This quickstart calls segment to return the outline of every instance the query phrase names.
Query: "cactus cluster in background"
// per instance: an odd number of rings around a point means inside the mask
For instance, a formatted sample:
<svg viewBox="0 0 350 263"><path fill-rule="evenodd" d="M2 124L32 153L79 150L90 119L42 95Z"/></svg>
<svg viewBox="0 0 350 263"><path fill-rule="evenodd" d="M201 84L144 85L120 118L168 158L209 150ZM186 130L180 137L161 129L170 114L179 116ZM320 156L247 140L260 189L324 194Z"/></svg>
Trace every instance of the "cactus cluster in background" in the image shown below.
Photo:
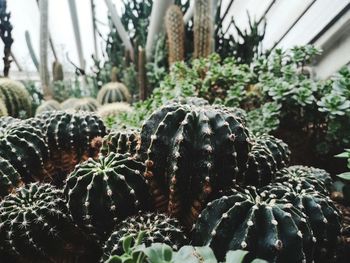
<svg viewBox="0 0 350 263"><path fill-rule="evenodd" d="M36 110L35 115L38 115L44 112L49 111L56 111L61 109L60 103L58 101L54 100L46 100L48 101L44 101Z"/></svg>

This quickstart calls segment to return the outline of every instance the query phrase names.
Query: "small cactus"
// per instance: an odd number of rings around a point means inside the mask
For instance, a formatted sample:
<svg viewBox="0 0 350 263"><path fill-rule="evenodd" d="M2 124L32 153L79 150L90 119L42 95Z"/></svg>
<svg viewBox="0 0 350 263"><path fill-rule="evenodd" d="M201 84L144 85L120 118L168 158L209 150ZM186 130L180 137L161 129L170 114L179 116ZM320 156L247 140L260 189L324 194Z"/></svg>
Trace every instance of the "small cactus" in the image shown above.
<svg viewBox="0 0 350 263"><path fill-rule="evenodd" d="M183 14L180 8L176 5L171 5L168 9L166 13L165 20L165 24L167 35L169 55L168 56L169 65L171 65L175 62L179 61L183 61L185 57L185 27L183 19Z"/></svg>
<svg viewBox="0 0 350 263"><path fill-rule="evenodd" d="M10 193L17 187L21 186L22 185L22 181L21 176L14 168L9 161L1 157L0 158L0 200Z"/></svg>
<svg viewBox="0 0 350 263"><path fill-rule="evenodd" d="M147 185L142 175L144 168L143 163L137 161L129 155L123 155L112 153L105 157L101 155L97 161L90 159L83 163L76 166L75 170L68 177L64 191L68 201L68 206L75 222L89 234L98 240L106 238L111 232L115 225L123 220L127 217L135 214L140 211L148 210L150 197Z"/></svg>
<svg viewBox="0 0 350 263"><path fill-rule="evenodd" d="M63 71L62 64L57 61L54 61L53 64L52 71L53 79L54 83L56 81L63 81L64 79L64 75Z"/></svg>
<svg viewBox="0 0 350 263"><path fill-rule="evenodd" d="M140 133L139 130L133 129L124 129L120 130L116 130L111 132L103 138L101 152L105 156L113 152L122 154L126 153L130 153L132 155L136 154L136 153L139 148L141 141Z"/></svg>
<svg viewBox="0 0 350 263"><path fill-rule="evenodd" d="M112 103L103 105L98 109L97 113L100 117L104 119L108 117L121 115L119 114L123 113L127 113L132 111L132 109L128 103L122 102L115 102L117 103Z"/></svg>
<svg viewBox="0 0 350 263"><path fill-rule="evenodd" d="M60 103L55 100L46 100L48 101L44 101L36 110L35 116L36 115L38 115L44 112L49 111L55 111L60 110Z"/></svg>
<svg viewBox="0 0 350 263"><path fill-rule="evenodd" d="M147 213L148 214L143 214L133 217L128 218L116 226L116 230L112 234L106 242L103 248L103 262L104 262L114 255L121 255L123 252L122 242L124 236L130 236L137 238L140 232L143 232L142 238L141 242L147 247L155 243L163 243L172 247L172 249L176 250L180 249L180 247L189 243L178 221L163 214L159 214Z"/></svg>

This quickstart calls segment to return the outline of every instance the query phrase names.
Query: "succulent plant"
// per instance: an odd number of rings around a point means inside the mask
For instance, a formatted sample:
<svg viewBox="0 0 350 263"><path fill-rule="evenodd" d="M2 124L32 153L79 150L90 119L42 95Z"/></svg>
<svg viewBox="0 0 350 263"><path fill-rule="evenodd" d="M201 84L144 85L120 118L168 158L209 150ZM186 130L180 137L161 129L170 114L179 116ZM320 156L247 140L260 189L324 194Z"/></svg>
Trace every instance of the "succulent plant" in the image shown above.
<svg viewBox="0 0 350 263"><path fill-rule="evenodd" d="M103 248L103 258L104 262L113 255L121 255L123 251L122 241L124 236L131 236L136 239L141 231L143 234L139 242L144 244L147 247L154 243L160 242L169 245L172 249L177 250L183 245L187 245L189 241L185 235L179 222L175 219L162 214L147 213L128 218L116 226L116 230L114 231L106 242Z"/></svg>
<svg viewBox="0 0 350 263"><path fill-rule="evenodd" d="M17 187L18 187L22 184L22 180L21 176L14 168L9 161L1 157L0 158L0 200L10 193Z"/></svg>
<svg viewBox="0 0 350 263"><path fill-rule="evenodd" d="M7 109L5 104L2 100L1 98L0 100L0 117L7 116L8 114Z"/></svg>
<svg viewBox="0 0 350 263"><path fill-rule="evenodd" d="M57 61L55 61L53 62L52 71L53 79L54 83L56 81L62 81L64 80L64 76L62 64Z"/></svg>
<svg viewBox="0 0 350 263"><path fill-rule="evenodd" d="M98 109L97 113L102 119L113 116L117 116L123 113L128 113L132 111L132 109L128 103L122 102L118 102L114 103L111 103L103 105Z"/></svg>
<svg viewBox="0 0 350 263"><path fill-rule="evenodd" d="M20 123L21 121L21 120L8 116L4 116L6 117L0 117L0 130L3 129L4 129L9 125L13 123L17 123L16 122Z"/></svg>
<svg viewBox="0 0 350 263"><path fill-rule="evenodd" d="M48 179L52 171L51 163L49 157L49 151L42 132L28 124L17 121L14 119L9 119L12 124L5 125L5 127L0 129L0 156L8 160L11 164L21 175L24 182L42 181Z"/></svg>
<svg viewBox="0 0 350 263"><path fill-rule="evenodd" d="M61 106L62 110L66 110L70 109L75 106L75 104L79 102L79 99L77 98L68 98L68 99L62 102L60 106Z"/></svg>
<svg viewBox="0 0 350 263"><path fill-rule="evenodd" d="M60 110L60 103L55 100L46 100L48 101L44 101L36 110L36 113L34 114L38 115L46 111L55 111Z"/></svg>
<svg viewBox="0 0 350 263"><path fill-rule="evenodd" d="M77 254L80 250L84 249L88 252L96 249L84 235L80 232L73 222L69 214L61 191L48 184L33 183L17 189L15 192L5 197L0 204L0 220L1 224L0 233L0 247L5 251L13 255L19 259L19 262L57 262L57 259L63 258L69 254Z"/></svg>
<svg viewBox="0 0 350 263"><path fill-rule="evenodd" d="M269 194L268 190L264 188L258 191L253 187L248 187L244 190L240 189L236 190L232 190L229 194L213 201L203 210L194 228L193 235L195 245L206 246L210 246L219 260L222 260L228 250L242 249L250 251L252 255L273 262L283 262L287 263L306 262L312 262L313 258L313 253L316 239L311 228L306 215L300 210L292 204L291 199L294 200L293 194L286 189L281 188L277 189L282 193L286 193L288 198L279 198L274 194Z"/></svg>
<svg viewBox="0 0 350 263"><path fill-rule="evenodd" d="M72 113L70 112L57 111L55 112L46 112L38 116L32 120L32 124L42 130L47 140L47 142L51 155L51 159L55 168L55 174L54 181L59 184L64 180L66 175L73 170L76 164L91 157L95 158L98 154L102 143L101 144L102 137L106 135L106 128L99 117L91 113L81 112Z"/></svg>
<svg viewBox="0 0 350 263"><path fill-rule="evenodd" d="M123 154L126 153L130 153L131 155L136 154L137 151L141 142L140 139L140 134L139 130L135 129L127 128L126 129L116 130L112 131L107 135L103 138L101 152L103 155L107 155L111 153L111 152Z"/></svg>
<svg viewBox="0 0 350 263"><path fill-rule="evenodd" d="M169 54L168 55L169 66L175 62L185 60L185 27L183 18L183 14L179 6L175 5L171 5L168 9L166 13L165 20L165 25L167 34L168 50Z"/></svg>
<svg viewBox="0 0 350 263"><path fill-rule="evenodd" d="M144 164L134 159L128 154L123 155L114 153L110 153L107 157L100 156L98 160L90 159L83 163L76 166L75 170L70 174L67 180L64 191L68 201L68 206L75 222L89 234L99 240L107 237L111 232L114 226L129 216L136 214L140 211L149 209L150 199L149 191L146 182L142 176L144 169Z"/></svg>
<svg viewBox="0 0 350 263"><path fill-rule="evenodd" d="M6 106L8 114L13 117L18 117L23 118L31 116L32 104L31 98L28 92L22 83L8 78L0 78L0 97L4 102Z"/></svg>
<svg viewBox="0 0 350 263"><path fill-rule="evenodd" d="M77 111L82 111L93 112L97 111L100 105L97 101L97 100L93 98L87 97L88 98L84 98L80 99L74 103L72 108Z"/></svg>
<svg viewBox="0 0 350 263"><path fill-rule="evenodd" d="M247 130L242 124L240 119L223 108L208 106L183 105L173 102L154 112L141 128L141 144L139 153L146 162L146 171L145 175L150 185L157 209L162 212L168 212L171 216L175 216L185 225L190 226L211 196L215 196L220 191L234 186L239 174L245 171L250 149L250 138Z"/></svg>

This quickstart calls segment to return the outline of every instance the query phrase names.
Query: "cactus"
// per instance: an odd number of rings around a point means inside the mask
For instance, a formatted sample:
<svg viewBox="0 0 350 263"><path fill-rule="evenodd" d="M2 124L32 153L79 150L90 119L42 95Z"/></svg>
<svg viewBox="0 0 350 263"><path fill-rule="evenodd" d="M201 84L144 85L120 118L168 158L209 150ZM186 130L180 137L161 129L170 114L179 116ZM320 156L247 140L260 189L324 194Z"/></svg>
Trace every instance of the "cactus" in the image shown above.
<svg viewBox="0 0 350 263"><path fill-rule="evenodd" d="M78 98L68 98L68 99L62 102L60 106L62 110L67 110L73 108L71 107L75 107L75 104L80 101L79 100Z"/></svg>
<svg viewBox="0 0 350 263"><path fill-rule="evenodd" d="M22 185L22 181L21 176L14 168L9 161L1 157L0 158L0 200L7 195L12 192L15 188L20 186Z"/></svg>
<svg viewBox="0 0 350 263"><path fill-rule="evenodd" d="M227 251L237 249L242 249L250 251L252 255L273 262L295 263L298 262L312 262L313 256L313 251L316 241L306 215L290 202L296 197L287 190L280 188L279 191L287 194L285 198L279 198L273 194L269 194L268 190L263 188L258 192L255 187L248 187L244 190L232 190L230 194L217 199L210 203L202 212L194 228L193 235L195 245L207 245L211 247L219 260L223 260Z"/></svg>
<svg viewBox="0 0 350 263"><path fill-rule="evenodd" d="M112 153L105 157L101 155L97 161L90 159L83 163L76 166L75 170L68 176L64 191L68 201L68 206L75 222L90 235L100 241L105 238L110 234L114 226L129 216L135 214L140 211L149 209L150 197L147 184L142 176L144 169L143 163L137 161L127 154L123 155Z"/></svg>
<svg viewBox="0 0 350 263"><path fill-rule="evenodd" d="M174 250L178 250L182 246L188 244L188 241L178 221L163 214L159 214L147 213L148 214L143 214L133 217L128 218L118 225L117 225L115 230L106 242L103 248L103 262L104 262L114 255L121 255L123 252L122 242L124 236L131 236L136 239L141 231L142 232L141 241L147 247L154 243L160 242L171 246Z"/></svg>
<svg viewBox="0 0 350 263"><path fill-rule="evenodd" d="M6 117L0 117L0 132L3 129L7 128L7 126L13 123L19 122L20 124L21 120L8 116L4 116Z"/></svg>
<svg viewBox="0 0 350 263"><path fill-rule="evenodd" d="M145 175L150 184L157 209L162 212L166 211L172 216L176 217L187 226L190 226L206 203L221 190L234 186L239 174L245 172L250 148L250 140L247 129L242 125L241 120L224 109L218 107L185 105L173 102L154 112L141 128L141 144L139 153L142 159L146 159L146 171Z"/></svg>
<svg viewBox="0 0 350 263"><path fill-rule="evenodd" d="M53 62L52 71L53 79L54 83L56 81L63 81L64 79L64 75L63 71L62 64L57 61L55 61Z"/></svg>
<svg viewBox="0 0 350 263"><path fill-rule="evenodd" d="M194 23L193 27L194 41L194 52L193 57L196 58L206 57L212 52L213 38L213 26L211 14L212 13L210 0L196 0L194 6Z"/></svg>
<svg viewBox="0 0 350 263"><path fill-rule="evenodd" d="M104 119L111 116L117 116L121 114L122 113L127 113L132 111L132 109L128 103L120 102L116 102L118 103L112 103L104 105L103 105L98 109L97 113L100 117Z"/></svg>
<svg viewBox="0 0 350 263"><path fill-rule="evenodd" d="M17 189L15 193L6 196L0 205L0 220L1 224L0 239L0 245L4 250L18 258L20 262L61 262L56 259L61 259L70 254L75 255L79 250L84 249L88 252L95 249L84 235L80 233L78 229L73 222L69 214L61 191L48 184L43 184L33 183L21 188Z"/></svg>
<svg viewBox="0 0 350 263"><path fill-rule="evenodd" d="M24 182L43 181L50 177L52 170L51 164L49 158L49 151L47 145L44 140L44 136L40 130L35 128L28 124L19 122L14 120L13 124L6 125L4 129L0 129L0 156L8 160L11 164L21 175Z"/></svg>
<svg viewBox="0 0 350 263"><path fill-rule="evenodd" d="M65 101L61 104L63 105L65 109L72 109L76 111L80 111L93 112L97 111L100 106L96 99L88 97L80 99L76 99L72 98Z"/></svg>
<svg viewBox="0 0 350 263"><path fill-rule="evenodd" d="M46 100L48 101L44 101L36 110L35 116L36 115L38 115L46 111L55 111L60 110L60 103L55 100Z"/></svg>
<svg viewBox="0 0 350 263"><path fill-rule="evenodd" d="M171 65L175 62L179 61L183 61L185 57L185 29L182 11L177 5L173 5L168 8L165 18L165 23L167 35L169 55L168 56L169 65Z"/></svg>
<svg viewBox="0 0 350 263"><path fill-rule="evenodd" d="M11 53L11 47L13 43L12 32L13 27L12 26L10 21L11 13L6 11L7 7L7 1L5 0L1 0L0 3L0 36L4 44L4 55L3 59L4 63L4 76L6 77L8 76L12 60L10 59Z"/></svg>
<svg viewBox="0 0 350 263"><path fill-rule="evenodd" d="M126 153L130 153L132 155L136 154L136 153L139 148L141 141L140 134L139 130L135 129L124 129L122 130L116 130L111 132L103 138L101 152L103 155L107 155L113 152L122 154Z"/></svg>
<svg viewBox="0 0 350 263"><path fill-rule="evenodd" d="M111 82L104 85L98 93L97 96L97 101L102 105L110 103L121 102L130 102L131 100L131 96L128 89L124 84L117 81L113 82Z"/></svg>
<svg viewBox="0 0 350 263"><path fill-rule="evenodd" d="M6 106L8 114L13 117L19 117L23 118L31 116L32 104L31 98L28 92L22 83L17 81L6 78L0 78L0 97L4 102Z"/></svg>
<svg viewBox="0 0 350 263"><path fill-rule="evenodd" d="M5 104L0 97L0 117L7 116L8 114L7 109Z"/></svg>
<svg viewBox="0 0 350 263"><path fill-rule="evenodd" d="M37 116L35 120L33 120L33 125L41 129L47 139L48 146L51 154L51 159L55 168L55 176L54 180L59 184L64 180L66 175L73 170L76 164L91 157L97 157L101 146L102 137L106 135L106 128L104 125L102 120L94 114L82 112L73 113L69 112L56 111L54 112L46 112Z"/></svg>

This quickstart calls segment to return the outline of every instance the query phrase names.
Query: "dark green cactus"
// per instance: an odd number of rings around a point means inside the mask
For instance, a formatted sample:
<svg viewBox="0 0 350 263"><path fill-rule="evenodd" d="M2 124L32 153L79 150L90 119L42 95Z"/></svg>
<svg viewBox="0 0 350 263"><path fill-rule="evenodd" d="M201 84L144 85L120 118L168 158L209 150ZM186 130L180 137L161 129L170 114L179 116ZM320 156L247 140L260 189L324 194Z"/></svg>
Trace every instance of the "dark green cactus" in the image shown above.
<svg viewBox="0 0 350 263"><path fill-rule="evenodd" d="M292 204L289 198L294 199L294 195L287 190L279 188L282 193L287 193L286 198L279 198L274 194L269 194L268 190L264 189L257 191L255 187L248 187L244 190L232 190L231 193L213 201L203 210L194 228L193 235L195 245L207 245L211 247L219 260L222 260L228 250L242 249L250 251L252 255L273 262L293 263L304 262L312 262L315 243L316 239L310 226L306 215L300 210Z"/></svg>
<svg viewBox="0 0 350 263"><path fill-rule="evenodd" d="M6 117L0 117L0 130L5 128L12 123L19 122L21 122L21 120L8 116L4 116Z"/></svg>
<svg viewBox="0 0 350 263"><path fill-rule="evenodd" d="M1 0L0 3L0 36L4 44L4 55L3 59L4 63L4 68L3 72L5 77L9 76L9 72L12 60L10 59L11 55L11 47L13 43L12 32L13 27L10 21L11 16L11 12L7 12L7 1L5 0Z"/></svg>
<svg viewBox="0 0 350 263"><path fill-rule="evenodd" d="M5 128L0 128L0 156L8 160L11 164L21 175L24 182L42 181L48 179L49 179L52 169L51 163L49 157L49 151L42 132L28 124L12 119L8 119L14 123L5 126Z"/></svg>
<svg viewBox="0 0 350 263"><path fill-rule="evenodd" d="M95 247L91 244L85 236L76 227L69 214L61 191L48 184L43 184L33 183L22 188L18 188L15 193L6 196L0 205L0 248L18 258L20 262L61 262L56 259L63 259L70 254L74 256L82 250L86 252L96 251ZM94 262L93 260L88 262Z"/></svg>
<svg viewBox="0 0 350 263"><path fill-rule="evenodd" d="M140 134L139 130L135 129L130 129L126 128L126 129L119 130L115 130L111 132L103 138L101 152L103 155L107 155L111 153L111 152L123 154L125 153L129 153L133 155L136 154L141 142L140 139Z"/></svg>
<svg viewBox="0 0 350 263"><path fill-rule="evenodd" d="M172 216L176 217L187 226L191 225L206 202L220 191L234 186L239 174L245 172L250 148L250 140L247 129L243 126L240 119L223 109L207 106L182 105L177 103L170 103L152 114L142 127L141 134L141 145L139 153L146 159L146 165L147 169L145 175L150 184L157 209L162 212L166 211Z"/></svg>
<svg viewBox="0 0 350 263"><path fill-rule="evenodd" d="M1 157L0 158L0 200L10 193L17 187L21 186L22 185L22 181L21 176L14 168L9 161Z"/></svg>
<svg viewBox="0 0 350 263"><path fill-rule="evenodd" d="M106 135L106 128L100 118L94 114L82 112L75 112L77 113L57 111L55 112L46 112L37 116L35 119L32 119L32 124L42 130L47 140L47 143L51 154L51 158L56 170L56 174L61 174L64 176L54 178L59 185L64 180L66 175L73 170L76 164L91 157L96 158L102 144L102 137Z"/></svg>
<svg viewBox="0 0 350 263"><path fill-rule="evenodd" d="M172 247L172 249L177 250L183 245L187 245L189 241L185 235L182 228L177 220L169 217L163 214L159 214L147 213L148 214L143 214L133 217L128 218L118 225L117 225L115 230L106 242L103 249L103 263L113 255L120 255L123 253L122 238L126 236L130 236L137 238L140 232L143 232L142 238L142 242L147 247L154 243L160 242L168 245Z"/></svg>
<svg viewBox="0 0 350 263"><path fill-rule="evenodd" d="M114 226L129 216L133 215L142 210L149 210L150 198L148 187L142 175L145 166L142 163L137 161L127 154L123 155L112 153L106 157L102 156L97 160L90 159L83 163L76 166L75 170L68 176L64 192L67 198L70 211L76 223L84 229L89 234L95 237L99 240L107 237L111 232Z"/></svg>
<svg viewBox="0 0 350 263"><path fill-rule="evenodd" d="M6 105L7 111L9 115L16 118L18 117L23 118L27 117L31 117L32 105L32 101L30 96L23 84L17 81L6 78L0 78L0 99L2 99Z"/></svg>
<svg viewBox="0 0 350 263"><path fill-rule="evenodd" d="M36 110L35 114L38 115L46 111L55 111L60 110L60 103L58 101L54 100L46 100L48 101L44 101Z"/></svg>

